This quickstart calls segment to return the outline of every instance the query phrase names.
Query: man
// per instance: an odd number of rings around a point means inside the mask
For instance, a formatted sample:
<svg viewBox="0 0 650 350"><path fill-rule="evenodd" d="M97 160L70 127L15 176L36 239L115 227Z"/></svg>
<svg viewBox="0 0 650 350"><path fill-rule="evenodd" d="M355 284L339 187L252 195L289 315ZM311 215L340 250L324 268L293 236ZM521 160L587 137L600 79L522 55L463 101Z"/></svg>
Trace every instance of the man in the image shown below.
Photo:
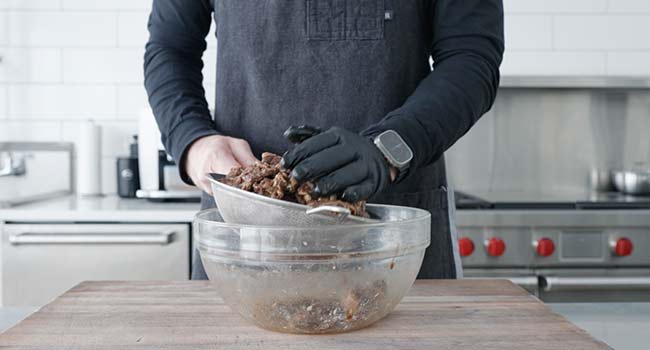
<svg viewBox="0 0 650 350"><path fill-rule="evenodd" d="M443 152L458 140L492 105L499 82L499 68L504 51L502 0L155 0L149 22L150 37L145 54L145 84L166 148L177 161L184 179L209 193L209 185L203 177L207 172L226 173L233 167L250 165L264 151L283 153L289 146L282 134L290 126L310 124L321 127L323 131L309 127L289 129L287 137L295 141L303 141L284 155L283 162L299 179L316 179L316 194L340 193L348 200L369 199L374 202L420 207L432 213L432 237L418 278L455 278L460 276L460 266L449 212L453 207L447 194ZM202 85L202 57L213 14L218 45L215 110L215 120L211 120ZM206 278L199 260L194 262L193 278ZM203 207L215 206L207 193L203 199ZM432 71L429 62L430 56L434 62Z"/></svg>

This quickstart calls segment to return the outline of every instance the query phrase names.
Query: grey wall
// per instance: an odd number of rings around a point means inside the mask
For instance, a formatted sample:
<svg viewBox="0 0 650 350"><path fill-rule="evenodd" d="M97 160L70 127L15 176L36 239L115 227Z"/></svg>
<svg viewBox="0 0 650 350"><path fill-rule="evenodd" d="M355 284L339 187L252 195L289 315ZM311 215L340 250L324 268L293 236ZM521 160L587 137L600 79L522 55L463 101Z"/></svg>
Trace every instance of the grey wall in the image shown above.
<svg viewBox="0 0 650 350"><path fill-rule="evenodd" d="M587 185L590 168L617 168L631 165L636 162L650 162L650 89L526 89L508 88L501 90L492 111L483 117L471 131L447 152L449 180L457 189L483 191L547 191L583 190Z"/></svg>

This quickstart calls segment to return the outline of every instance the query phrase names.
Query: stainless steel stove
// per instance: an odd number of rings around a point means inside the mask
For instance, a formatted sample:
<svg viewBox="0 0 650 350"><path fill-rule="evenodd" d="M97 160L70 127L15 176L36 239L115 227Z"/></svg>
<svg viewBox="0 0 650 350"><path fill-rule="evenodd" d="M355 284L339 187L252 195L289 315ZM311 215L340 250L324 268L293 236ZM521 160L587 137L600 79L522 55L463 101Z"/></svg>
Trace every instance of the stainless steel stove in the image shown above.
<svg viewBox="0 0 650 350"><path fill-rule="evenodd" d="M483 193L478 192L468 193L457 192L457 223L459 235L459 244L465 277L491 277L508 278L519 284L546 301L650 301L650 197L630 197L612 193L608 194L569 193L553 194L501 192Z"/></svg>
<svg viewBox="0 0 650 350"><path fill-rule="evenodd" d="M491 111L449 150L445 152L449 181L454 188L465 191L466 195L458 194L457 222L465 254L462 258L467 276L500 276L513 278L546 300L586 301L595 299L621 301L650 298L650 197L634 197L613 193L598 193L590 190L607 187L592 178L594 173L603 174L612 169L633 168L637 162L650 163L650 140L647 136L650 125L650 89L615 87L588 88L589 84L582 88L501 88Z"/></svg>

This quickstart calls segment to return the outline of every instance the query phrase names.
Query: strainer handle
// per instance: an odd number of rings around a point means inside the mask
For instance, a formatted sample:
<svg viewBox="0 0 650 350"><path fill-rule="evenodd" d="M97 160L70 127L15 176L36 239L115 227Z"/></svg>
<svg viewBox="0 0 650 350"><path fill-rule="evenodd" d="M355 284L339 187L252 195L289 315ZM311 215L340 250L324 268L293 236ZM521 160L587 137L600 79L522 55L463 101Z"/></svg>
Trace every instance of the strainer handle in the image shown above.
<svg viewBox="0 0 650 350"><path fill-rule="evenodd" d="M352 213L349 209L337 206L331 206L326 205L308 209L306 212L307 215L322 214L338 214L338 223L342 222Z"/></svg>

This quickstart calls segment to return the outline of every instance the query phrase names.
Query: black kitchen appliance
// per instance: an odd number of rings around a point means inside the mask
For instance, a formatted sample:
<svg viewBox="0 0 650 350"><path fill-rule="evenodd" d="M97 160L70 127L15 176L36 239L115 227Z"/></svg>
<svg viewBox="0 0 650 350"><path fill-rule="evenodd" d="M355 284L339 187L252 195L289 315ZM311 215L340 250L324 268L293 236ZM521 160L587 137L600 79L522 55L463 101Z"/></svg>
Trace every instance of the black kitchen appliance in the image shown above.
<svg viewBox="0 0 650 350"><path fill-rule="evenodd" d="M138 156L138 136L133 134L133 138L129 148L129 157L118 157L116 166L117 172L117 191L119 196L123 198L136 198L136 193L140 186L139 183Z"/></svg>

